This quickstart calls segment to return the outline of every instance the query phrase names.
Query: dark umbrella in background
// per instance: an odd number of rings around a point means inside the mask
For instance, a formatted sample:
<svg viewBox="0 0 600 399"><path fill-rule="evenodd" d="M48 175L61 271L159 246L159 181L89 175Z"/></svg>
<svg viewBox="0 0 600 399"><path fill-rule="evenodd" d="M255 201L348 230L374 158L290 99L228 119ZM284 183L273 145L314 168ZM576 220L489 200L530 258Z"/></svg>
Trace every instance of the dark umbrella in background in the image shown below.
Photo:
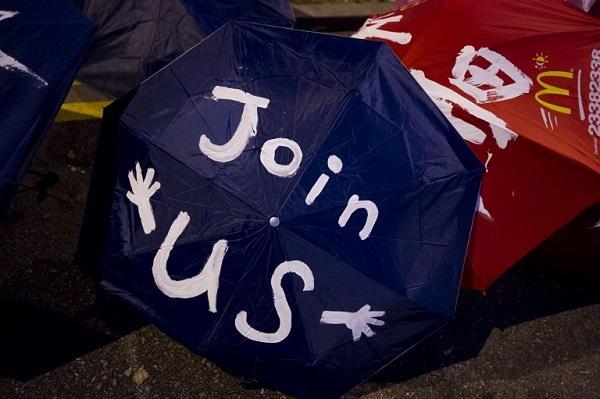
<svg viewBox="0 0 600 399"><path fill-rule="evenodd" d="M277 26L290 27L294 26L295 20L294 12L289 0L182 0L199 25L203 33L207 35L211 33L230 21L242 21L258 23Z"/></svg>
<svg viewBox="0 0 600 399"><path fill-rule="evenodd" d="M99 26L95 36L90 54L78 75L78 79L107 94L117 97L122 95L137 85L145 78L196 44L203 36L199 27L180 0L81 0L79 5L82 11Z"/></svg>
<svg viewBox="0 0 600 399"><path fill-rule="evenodd" d="M44 2L42 7L38 1L28 0L3 0L0 4L0 214L5 211L36 150L44 137L70 87L93 34L94 28L91 22L66 0L51 0Z"/></svg>
<svg viewBox="0 0 600 399"><path fill-rule="evenodd" d="M122 96L146 78L196 44L204 37L230 20L244 20L283 26L292 26L294 21L290 3L286 0L270 1L190 0L77 0L78 4L82 11L96 23L99 28L93 43L91 53L80 72L78 78L105 93L115 97Z"/></svg>
<svg viewBox="0 0 600 399"><path fill-rule="evenodd" d="M454 129L384 44L259 25L234 23L223 27L107 109L79 249L80 261L97 269L102 288L124 299L171 336L218 363L228 371L302 397L338 396L431 334L453 316L462 268L483 168Z"/></svg>

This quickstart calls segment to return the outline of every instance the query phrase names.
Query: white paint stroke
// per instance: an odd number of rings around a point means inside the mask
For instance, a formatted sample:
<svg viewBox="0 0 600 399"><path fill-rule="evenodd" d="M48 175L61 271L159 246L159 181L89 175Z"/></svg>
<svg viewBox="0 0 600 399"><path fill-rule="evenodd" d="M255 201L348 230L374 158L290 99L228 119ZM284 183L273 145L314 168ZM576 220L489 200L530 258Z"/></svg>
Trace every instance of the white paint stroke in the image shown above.
<svg viewBox="0 0 600 399"><path fill-rule="evenodd" d="M462 138L466 141L479 145L483 144L487 137L485 133L476 126L456 117L452 113L453 107L452 103L441 98L436 98L430 97L444 115L451 123L458 132Z"/></svg>
<svg viewBox="0 0 600 399"><path fill-rule="evenodd" d="M0 50L0 67L10 72L14 72L22 74L34 80L37 87L47 86L48 84L45 80L29 68L14 58ZM6 11L0 10L0 21L8 19L14 17L20 13L16 11Z"/></svg>
<svg viewBox="0 0 600 399"><path fill-rule="evenodd" d="M321 174L307 195L305 199L305 204L309 206L313 204L316 199L322 192L324 188L328 182L330 178L327 174Z"/></svg>
<svg viewBox="0 0 600 399"><path fill-rule="evenodd" d="M34 80L37 87L43 87L49 84L41 77L29 68L14 58L0 50L0 67L10 72L15 72L26 76ZM0 21L8 19L14 17L20 13L17 11L6 11L0 10Z"/></svg>
<svg viewBox="0 0 600 399"><path fill-rule="evenodd" d="M481 195L479 195L477 202L477 212L485 219L489 221L494 221L494 220L491 214L485 207L483 199Z"/></svg>
<svg viewBox="0 0 600 399"><path fill-rule="evenodd" d="M43 87L49 84L42 78L33 71L9 55L0 50L0 67L10 72L15 72L26 76L34 80L37 87Z"/></svg>
<svg viewBox="0 0 600 399"><path fill-rule="evenodd" d="M558 127L558 120L556 115L554 115L554 122L556 127Z"/></svg>
<svg viewBox="0 0 600 399"><path fill-rule="evenodd" d="M305 292L314 290L314 277L312 271L304 262L297 260L285 261L278 265L273 274L271 280L274 302L274 306L280 322L278 329L274 332L270 333L262 332L255 329L248 324L247 319L248 315L246 311L242 311L237 314L235 321L235 326L238 332L245 337L253 341L272 344L281 342L288 336L291 331L292 325L292 313L287 300L285 292L281 285L283 277L288 273L295 274L301 278L304 284L303 291Z"/></svg>
<svg viewBox="0 0 600 399"><path fill-rule="evenodd" d="M411 74L457 130L463 138L476 144L481 144L485 138L485 134L480 129L461 120L452 115L453 104L457 105L472 115L489 124L493 135L499 148L504 149L507 147L509 141L514 140L519 136L515 132L508 128L506 122L501 119L494 114L486 110L450 89L434 81L427 78L423 71L412 69Z"/></svg>
<svg viewBox="0 0 600 399"><path fill-rule="evenodd" d="M265 142L261 148L260 157L261 164L263 165L268 172L276 176L285 178L294 176L299 169L303 156L301 148L295 141L284 138L275 138ZM293 159L287 164L278 164L275 159L276 150L280 147L287 147L293 154Z"/></svg>
<svg viewBox="0 0 600 399"><path fill-rule="evenodd" d="M359 341L363 334L367 337L371 337L375 335L375 333L368 325L382 326L386 324L383 320L379 320L376 318L385 316L386 312L384 311L371 311L370 305L366 304L357 311L355 312L331 311L324 311L321 316L320 323L325 324L344 324L347 328L351 330L354 342Z"/></svg>
<svg viewBox="0 0 600 399"><path fill-rule="evenodd" d="M319 177L307 195L304 202L308 205L312 205L316 199L322 192L328 182L330 178L327 174L323 173ZM335 155L331 155L328 159L327 163L329 170L335 174L340 173L343 167L343 163L341 159Z"/></svg>
<svg viewBox="0 0 600 399"><path fill-rule="evenodd" d="M487 158L484 165L486 172L488 172L488 167L491 160L493 156L493 154L492 152L488 150L487 153Z"/></svg>
<svg viewBox="0 0 600 399"><path fill-rule="evenodd" d="M543 108L541 107L540 106L540 111L542 119L546 128L549 128L549 126L546 114Z"/></svg>
<svg viewBox="0 0 600 399"><path fill-rule="evenodd" d="M159 190L161 186L160 182L156 181L153 185L153 180L155 172L154 168L148 168L145 178L144 177L139 163L136 163L135 170L136 170L135 177L133 171L129 171L128 175L131 191L127 191L126 195L130 202L137 206L138 212L144 233L148 234L155 230L156 225L150 198Z"/></svg>
<svg viewBox="0 0 600 399"><path fill-rule="evenodd" d="M554 130L554 126L552 120L552 116L548 111L548 119L549 125L551 130Z"/></svg>
<svg viewBox="0 0 600 399"><path fill-rule="evenodd" d="M367 19L363 25L352 37L357 39L378 38L398 43L398 44L405 45L409 43L412 39L412 34L407 32L394 32L381 29L385 24L395 22L400 22L404 16L401 15L397 15L393 16L384 16L376 18Z"/></svg>
<svg viewBox="0 0 600 399"><path fill-rule="evenodd" d="M215 99L235 101L244 104L243 111L238 125L233 135L229 141L222 145L213 144L211 140L205 135L201 136L199 142L200 151L209 158L214 161L223 163L232 161L238 157L245 149L251 137L255 137L257 133L258 117L258 108L267 108L270 100L266 98L255 96L242 90L220 86L215 86L212 92Z"/></svg>
<svg viewBox="0 0 600 399"><path fill-rule="evenodd" d="M577 87L578 89L578 103L580 120L585 120L585 114L583 104L582 94L581 83L581 79L582 71L580 68L578 71Z"/></svg>
<svg viewBox="0 0 600 399"><path fill-rule="evenodd" d="M359 237L363 240L367 239L370 235L375 224L378 218L379 213L378 208L374 202L367 200L360 200L359 195L352 195L349 200L346 207L340 216L338 222L340 227L345 227L349 219L353 213L360 209L363 209L367 211L367 216L365 224L359 233Z"/></svg>
<svg viewBox="0 0 600 399"><path fill-rule="evenodd" d="M573 5L580 8L586 12L589 12L592 7L596 1L597 0L569 0L568 2Z"/></svg>
<svg viewBox="0 0 600 399"><path fill-rule="evenodd" d="M343 163L341 159L335 155L332 155L328 157L328 159L327 163L329 170L335 174L339 174L341 171L343 167Z"/></svg>
<svg viewBox="0 0 600 399"><path fill-rule="evenodd" d="M207 293L210 312L217 313L217 294L219 286L219 277L224 257L228 249L228 242L225 240L219 240L213 246L212 251L203 268L196 276L180 280L173 280L170 276L167 270L167 263L171 252L175 243L187 226L190 220L190 216L185 212L180 212L172 224L163 243L154 258L152 269L153 278L160 291L172 298L192 298Z"/></svg>
<svg viewBox="0 0 600 399"><path fill-rule="evenodd" d="M11 18L15 16L20 13L17 11L12 11L0 10L0 21Z"/></svg>
<svg viewBox="0 0 600 399"><path fill-rule="evenodd" d="M466 45L459 53L452 71L453 78L448 79L451 83L470 95L479 103L485 103L502 101L514 98L529 92L533 84L532 80L507 59L502 55L487 48L483 47L476 51L473 46ZM477 57L481 57L491 64L485 69L470 63ZM497 74L502 71L514 81L508 84L504 84L504 82ZM480 86L490 86L493 88L487 89L481 89ZM468 71L470 76L466 78Z"/></svg>

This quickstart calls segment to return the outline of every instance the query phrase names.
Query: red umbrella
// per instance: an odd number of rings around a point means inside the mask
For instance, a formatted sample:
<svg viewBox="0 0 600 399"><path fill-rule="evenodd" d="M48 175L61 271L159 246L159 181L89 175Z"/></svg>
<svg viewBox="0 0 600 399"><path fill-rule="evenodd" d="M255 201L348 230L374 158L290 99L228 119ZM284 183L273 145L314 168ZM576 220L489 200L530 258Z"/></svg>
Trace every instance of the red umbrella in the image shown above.
<svg viewBox="0 0 600 399"><path fill-rule="evenodd" d="M392 13L370 18L354 37L387 41L434 101L486 165L487 172L482 186L478 216L474 228L462 286L483 290L523 256L578 214L600 200L600 26L598 20L560 0L421 0Z"/></svg>

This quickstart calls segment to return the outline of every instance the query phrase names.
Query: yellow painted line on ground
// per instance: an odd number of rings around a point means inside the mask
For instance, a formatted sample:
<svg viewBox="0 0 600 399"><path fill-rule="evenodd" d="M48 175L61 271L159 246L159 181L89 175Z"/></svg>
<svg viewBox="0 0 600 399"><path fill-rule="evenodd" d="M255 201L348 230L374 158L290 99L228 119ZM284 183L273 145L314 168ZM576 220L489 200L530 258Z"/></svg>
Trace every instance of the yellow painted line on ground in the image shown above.
<svg viewBox="0 0 600 399"><path fill-rule="evenodd" d="M105 107L112 103L112 101L96 101L92 102L73 102L63 103L63 104L54 122L65 122L79 120L85 120L98 119L102 118L103 110Z"/></svg>

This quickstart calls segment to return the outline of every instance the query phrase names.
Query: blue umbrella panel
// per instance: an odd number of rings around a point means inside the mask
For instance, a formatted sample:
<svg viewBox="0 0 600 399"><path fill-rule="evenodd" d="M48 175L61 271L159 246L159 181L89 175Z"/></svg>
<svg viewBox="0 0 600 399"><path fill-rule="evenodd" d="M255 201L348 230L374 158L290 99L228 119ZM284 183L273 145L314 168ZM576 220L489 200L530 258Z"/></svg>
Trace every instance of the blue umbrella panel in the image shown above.
<svg viewBox="0 0 600 399"><path fill-rule="evenodd" d="M301 397L328 397L340 395L422 340L453 316L483 168L464 142L385 44L253 24L231 23L222 28L110 107L105 120L80 247L80 258L99 273L102 287L129 302L168 334L231 372Z"/></svg>
<svg viewBox="0 0 600 399"><path fill-rule="evenodd" d="M39 1L27 0L3 0L0 7L0 214L6 209L36 150L46 133L71 85L94 31L92 23L68 2L63 0L45 0L42 7Z"/></svg>

